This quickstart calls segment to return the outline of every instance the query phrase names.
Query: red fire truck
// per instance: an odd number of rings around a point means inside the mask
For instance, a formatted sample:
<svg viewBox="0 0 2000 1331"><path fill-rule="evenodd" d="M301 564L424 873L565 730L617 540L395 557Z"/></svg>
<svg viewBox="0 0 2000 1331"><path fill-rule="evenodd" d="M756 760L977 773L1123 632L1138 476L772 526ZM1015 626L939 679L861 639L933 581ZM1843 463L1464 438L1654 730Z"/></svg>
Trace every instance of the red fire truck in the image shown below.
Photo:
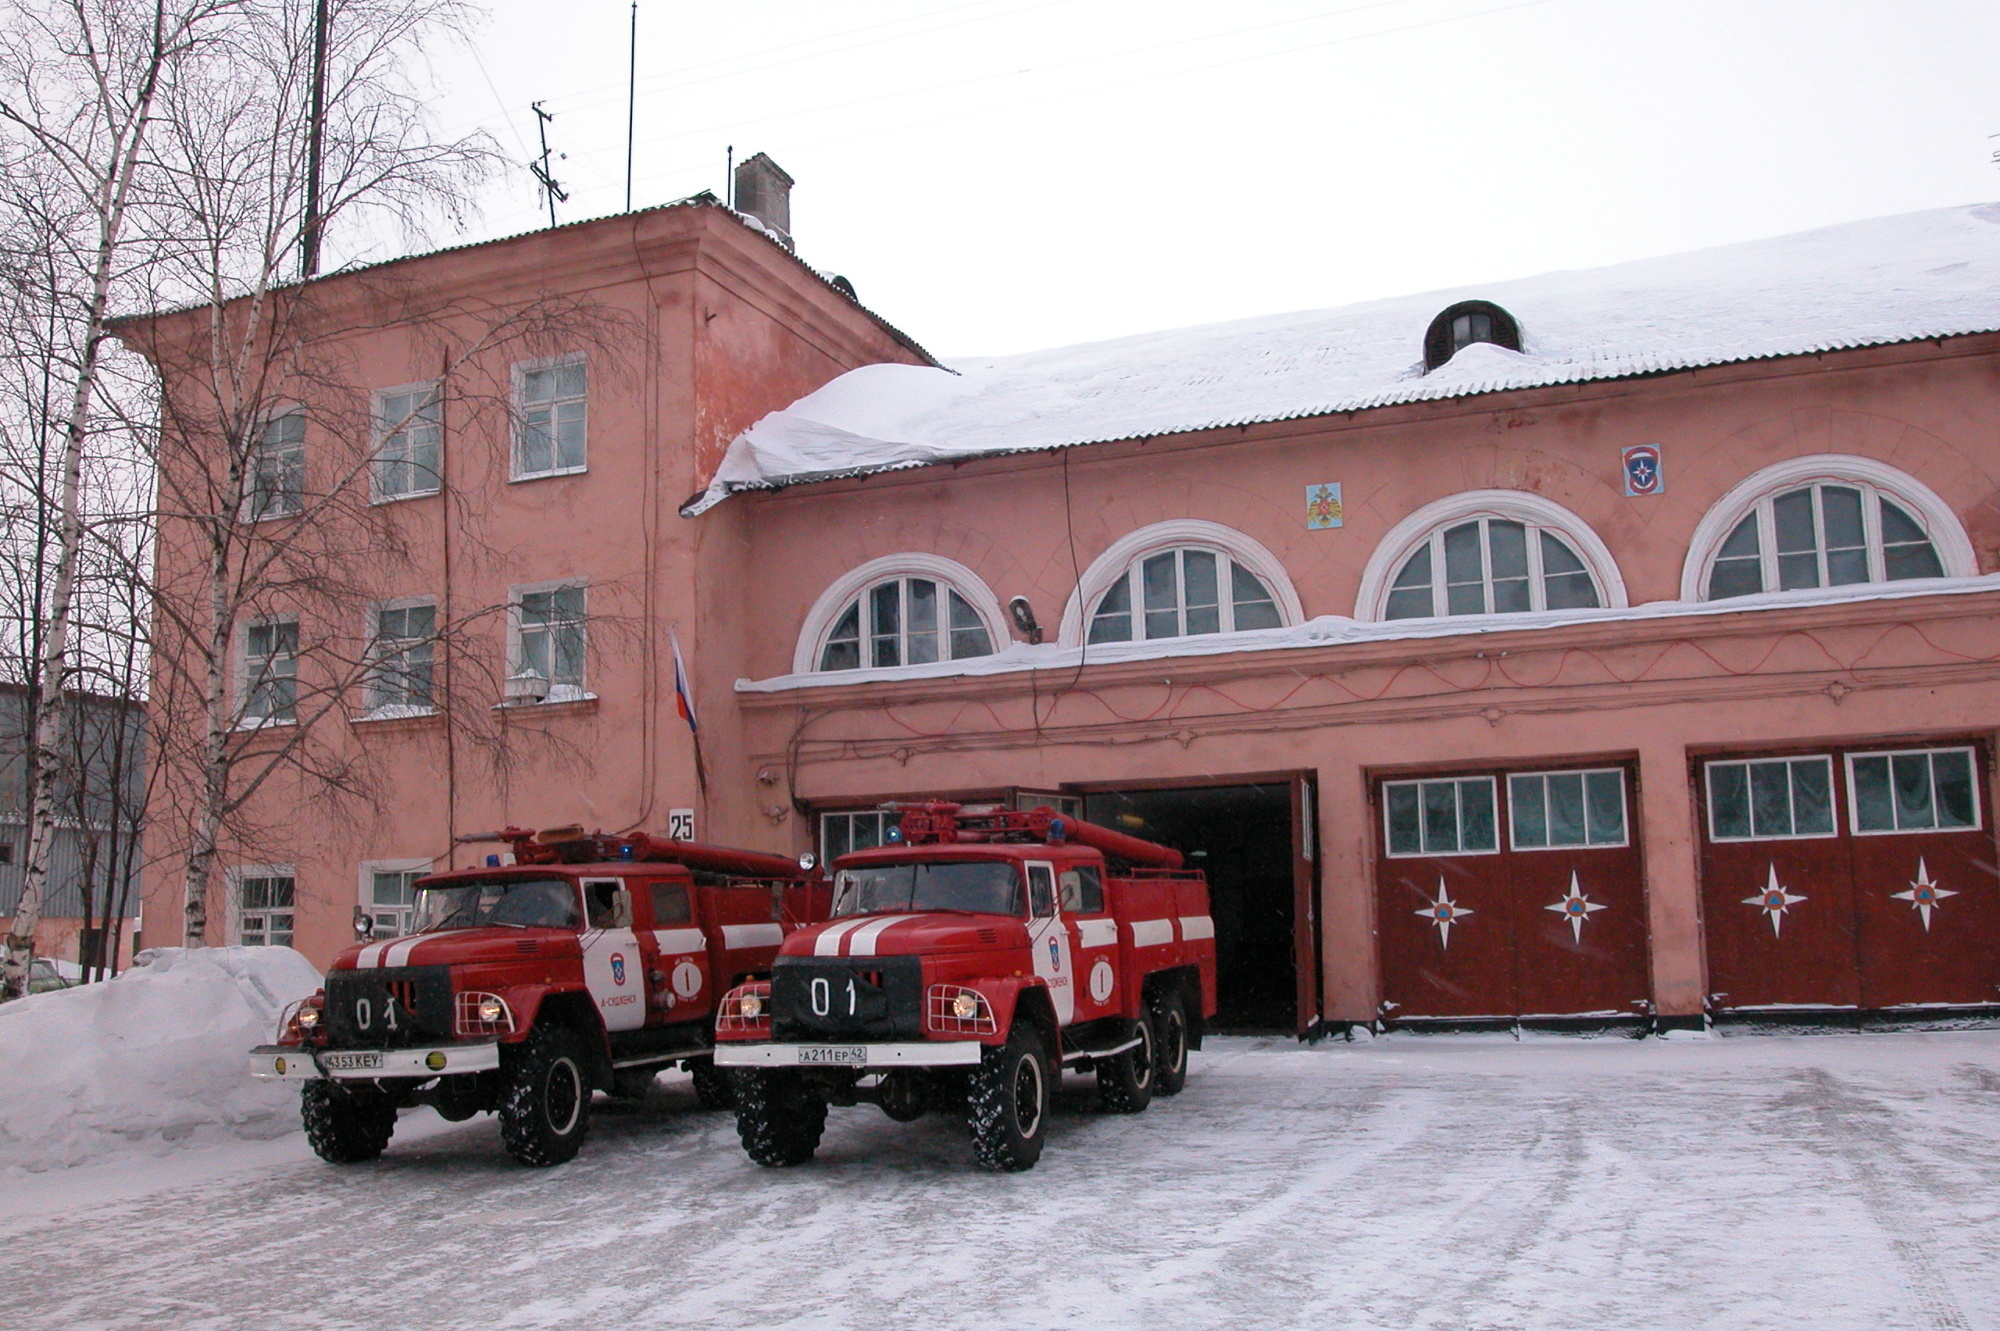
<svg viewBox="0 0 2000 1331"><path fill-rule="evenodd" d="M373 1159L386 1149L400 1108L427 1102L452 1121L496 1111L506 1147L523 1164L545 1166L571 1159L586 1134L593 1090L638 1095L666 1067L687 1068L704 1106L728 1107L731 1087L710 1061L716 995L769 971L787 928L810 916L814 885L810 862L647 835L586 835L578 826L534 831L509 827L492 838L511 845L511 856L489 855L487 867L439 873L417 880L414 917L408 934L380 941L358 920L363 939L336 958L320 992L286 1010L276 1044L251 1051L253 1076L300 1081L305 1130L318 1155L337 1164Z"/></svg>
<svg viewBox="0 0 2000 1331"><path fill-rule="evenodd" d="M750 1158L765 1166L799 1165L816 1152L829 1106L872 1102L897 1121L913 1120L932 1108L967 1114L977 1163L988 1170L1025 1170L1040 1158L1053 1084L1060 1071L1094 1069L1106 1107L1132 1113L1183 1088L1188 1056L1215 1010L1215 951L1206 880L1174 850L1041 808L1030 812L933 802L905 806L888 845L843 856L836 862L829 920L788 935L769 977L745 982L726 994L718 1021L715 1064L735 1070L739 1136Z"/></svg>

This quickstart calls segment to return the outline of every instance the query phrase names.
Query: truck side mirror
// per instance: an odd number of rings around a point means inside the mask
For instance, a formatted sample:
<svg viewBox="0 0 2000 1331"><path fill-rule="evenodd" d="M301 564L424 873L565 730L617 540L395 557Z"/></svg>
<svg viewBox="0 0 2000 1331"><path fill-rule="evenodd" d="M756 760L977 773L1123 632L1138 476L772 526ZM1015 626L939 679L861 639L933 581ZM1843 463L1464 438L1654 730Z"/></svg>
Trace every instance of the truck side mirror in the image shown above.
<svg viewBox="0 0 2000 1331"><path fill-rule="evenodd" d="M633 916L632 896L629 888L620 887L614 895L612 917L609 927L616 928L632 928Z"/></svg>

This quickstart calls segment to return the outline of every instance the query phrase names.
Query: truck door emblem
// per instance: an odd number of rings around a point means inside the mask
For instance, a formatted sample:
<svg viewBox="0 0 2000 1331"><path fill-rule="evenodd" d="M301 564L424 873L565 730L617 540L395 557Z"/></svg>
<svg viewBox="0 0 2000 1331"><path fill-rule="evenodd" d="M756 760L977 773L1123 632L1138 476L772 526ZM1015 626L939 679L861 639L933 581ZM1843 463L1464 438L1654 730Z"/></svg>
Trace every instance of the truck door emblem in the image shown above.
<svg viewBox="0 0 2000 1331"><path fill-rule="evenodd" d="M616 985L623 986L626 980L626 972L625 959L621 953L612 953L610 959L610 963L613 980Z"/></svg>
<svg viewBox="0 0 2000 1331"><path fill-rule="evenodd" d="M1058 940L1052 937L1048 940L1052 969L1060 970L1061 964L1061 958Z"/></svg>
<svg viewBox="0 0 2000 1331"><path fill-rule="evenodd" d="M699 968L692 960L683 959L675 968L672 975L673 990L681 999L691 999L701 990L702 976Z"/></svg>
<svg viewBox="0 0 2000 1331"><path fill-rule="evenodd" d="M1114 987L1115 979L1113 970L1108 961L1100 958L1092 969L1089 985L1091 995L1094 1001L1102 1003L1108 999Z"/></svg>

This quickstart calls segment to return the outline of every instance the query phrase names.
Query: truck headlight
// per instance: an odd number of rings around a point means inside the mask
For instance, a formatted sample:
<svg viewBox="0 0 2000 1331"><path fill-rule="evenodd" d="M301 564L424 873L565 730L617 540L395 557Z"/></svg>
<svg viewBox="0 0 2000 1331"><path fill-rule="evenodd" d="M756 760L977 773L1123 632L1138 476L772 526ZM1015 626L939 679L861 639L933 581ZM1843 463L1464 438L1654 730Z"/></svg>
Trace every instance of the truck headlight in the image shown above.
<svg viewBox="0 0 2000 1331"><path fill-rule="evenodd" d="M962 1020L968 1020L978 1015L981 1004L977 994L969 990L962 990L951 1000L951 1011L953 1016Z"/></svg>
<svg viewBox="0 0 2000 1331"><path fill-rule="evenodd" d="M506 1014L505 1005L499 997L492 995L486 995L478 1002L477 1012L479 1020L485 1023L494 1024L501 1022Z"/></svg>
<svg viewBox="0 0 2000 1331"><path fill-rule="evenodd" d="M755 1020L762 1015L764 1008L764 1000L762 995L753 992L744 994L738 998L738 1012L741 1017L750 1020Z"/></svg>
<svg viewBox="0 0 2000 1331"><path fill-rule="evenodd" d="M296 1023L303 1028L310 1029L317 1026L321 1018L321 1010L315 1007L302 1007L296 1015Z"/></svg>

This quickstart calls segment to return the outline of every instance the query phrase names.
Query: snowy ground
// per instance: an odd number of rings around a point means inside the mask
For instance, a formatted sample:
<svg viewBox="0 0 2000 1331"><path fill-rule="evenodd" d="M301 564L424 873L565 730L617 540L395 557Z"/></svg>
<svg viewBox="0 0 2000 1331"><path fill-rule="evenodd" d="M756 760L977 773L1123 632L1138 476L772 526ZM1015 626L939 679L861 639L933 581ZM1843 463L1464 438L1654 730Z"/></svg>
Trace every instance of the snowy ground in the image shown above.
<svg viewBox="0 0 2000 1331"><path fill-rule="evenodd" d="M572 1165L531 1172L505 1158L490 1118L447 1126L426 1111L406 1115L390 1155L373 1165L335 1169L311 1159L296 1136L12 1179L0 1193L8 1267L26 1282L26 1327L146 1327L1317 1328L1975 1328L2000 1322L2000 1032L1626 1041L1409 1037L1305 1049L1281 1041L1211 1040L1183 1095L1132 1119L1097 1113L1084 1081L1073 1080L1040 1168L1016 1177L975 1173L962 1130L938 1118L900 1127L869 1107L835 1112L818 1161L795 1171L761 1171L737 1150L729 1116L698 1112L685 1078L664 1077L643 1106L600 1102L592 1140Z"/></svg>

